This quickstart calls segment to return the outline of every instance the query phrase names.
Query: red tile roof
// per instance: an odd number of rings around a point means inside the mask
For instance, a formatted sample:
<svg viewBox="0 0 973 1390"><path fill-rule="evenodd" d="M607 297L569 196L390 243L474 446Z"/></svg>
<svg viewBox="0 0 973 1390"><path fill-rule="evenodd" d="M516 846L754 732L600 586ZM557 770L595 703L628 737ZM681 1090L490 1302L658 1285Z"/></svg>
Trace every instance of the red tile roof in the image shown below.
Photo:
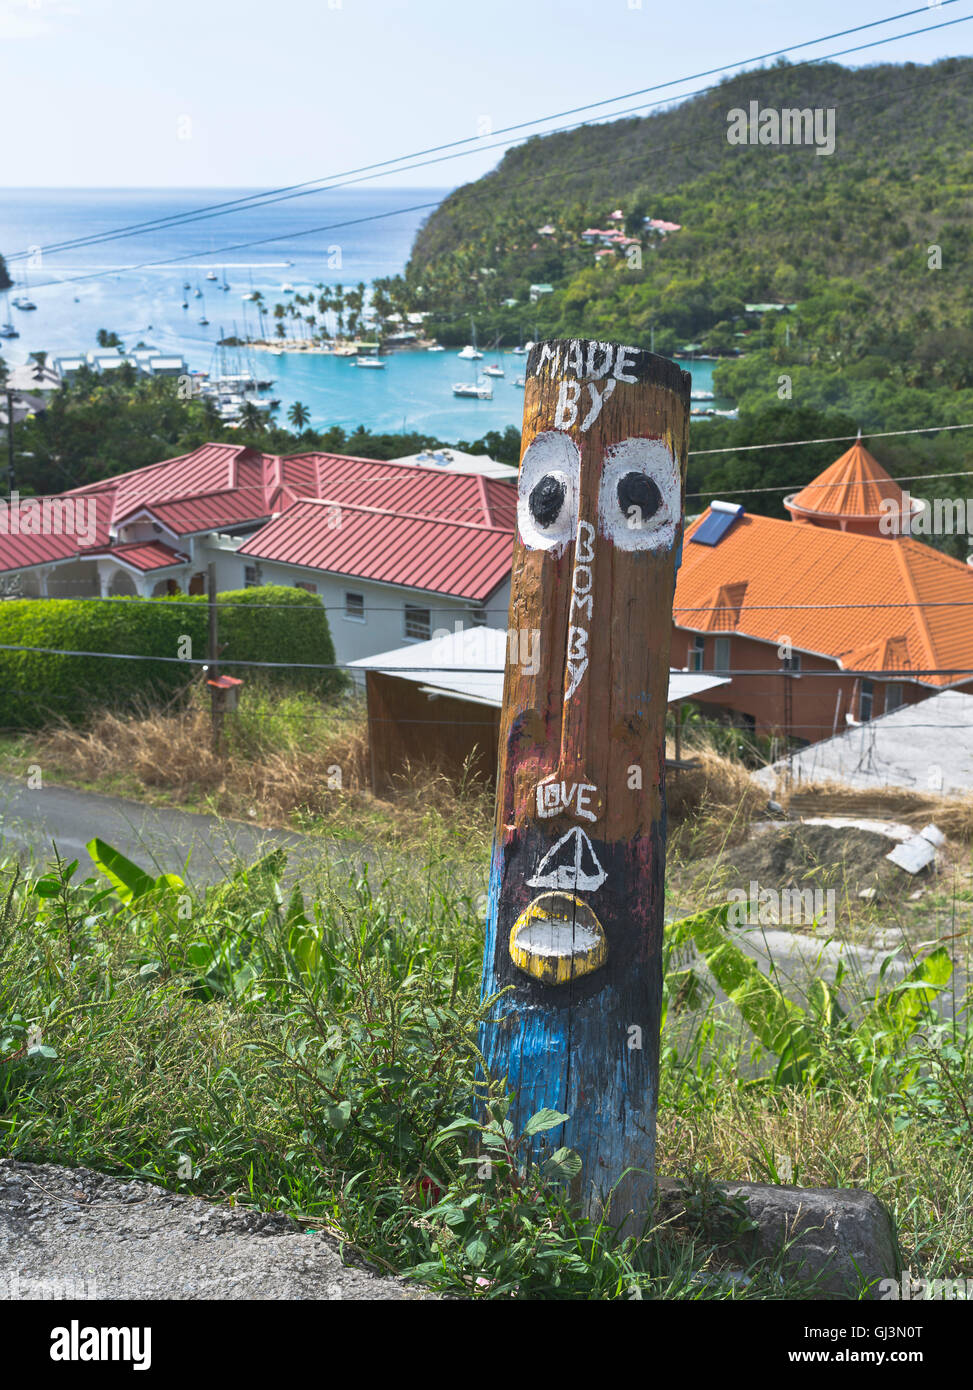
<svg viewBox="0 0 973 1390"><path fill-rule="evenodd" d="M838 660L846 669L887 670L968 668L973 647L973 569L913 539L862 535L744 514L715 546L686 544L676 586L674 618L679 627L708 632L730 626L718 612L732 586L746 584L735 618L735 631L777 645L787 636L796 649ZM965 682L969 677L932 676L919 678L921 684L944 686ZM687 541L710 514L708 509L687 531Z"/></svg>
<svg viewBox="0 0 973 1390"><path fill-rule="evenodd" d="M881 516L880 505L884 499L893 499L899 507L903 502L903 492L882 466L865 448L859 440L809 484L786 500L784 504L791 511L860 518Z"/></svg>

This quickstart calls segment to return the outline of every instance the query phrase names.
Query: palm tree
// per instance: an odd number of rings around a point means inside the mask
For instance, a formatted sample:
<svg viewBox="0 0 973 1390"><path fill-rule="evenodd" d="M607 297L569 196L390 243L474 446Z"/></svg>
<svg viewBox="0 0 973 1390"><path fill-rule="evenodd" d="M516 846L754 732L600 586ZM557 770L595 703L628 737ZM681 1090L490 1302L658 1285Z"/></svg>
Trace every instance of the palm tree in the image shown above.
<svg viewBox="0 0 973 1390"><path fill-rule="evenodd" d="M265 421L263 413L253 401L246 401L240 412L240 424L244 428L255 433L262 433L265 428Z"/></svg>
<svg viewBox="0 0 973 1390"><path fill-rule="evenodd" d="M310 413L306 406L297 401L292 404L287 413L288 420L296 430L303 431L308 425L310 418Z"/></svg>

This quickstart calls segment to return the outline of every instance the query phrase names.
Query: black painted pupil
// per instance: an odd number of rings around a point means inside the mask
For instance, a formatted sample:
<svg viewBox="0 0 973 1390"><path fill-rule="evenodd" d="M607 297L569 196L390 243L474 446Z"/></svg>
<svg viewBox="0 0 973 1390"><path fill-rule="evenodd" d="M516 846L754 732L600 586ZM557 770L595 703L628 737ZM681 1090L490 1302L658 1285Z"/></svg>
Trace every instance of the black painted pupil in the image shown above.
<svg viewBox="0 0 973 1390"><path fill-rule="evenodd" d="M532 516L539 526L546 527L552 525L559 515L566 496L566 486L564 481L553 475L545 475L533 488L529 497L529 505Z"/></svg>
<svg viewBox="0 0 973 1390"><path fill-rule="evenodd" d="M631 517L633 508L636 509L636 519L641 522L649 521L662 506L662 498L658 487L652 478L641 472L630 472L621 478L617 486L617 495L622 512L627 517Z"/></svg>

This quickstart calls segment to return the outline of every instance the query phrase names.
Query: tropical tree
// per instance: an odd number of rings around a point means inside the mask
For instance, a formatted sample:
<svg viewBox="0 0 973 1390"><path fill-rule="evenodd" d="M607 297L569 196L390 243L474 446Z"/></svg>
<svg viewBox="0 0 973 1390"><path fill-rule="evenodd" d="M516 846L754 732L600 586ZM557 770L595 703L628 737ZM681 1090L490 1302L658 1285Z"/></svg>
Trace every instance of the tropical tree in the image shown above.
<svg viewBox="0 0 973 1390"><path fill-rule="evenodd" d="M299 431L303 431L308 425L310 418L310 413L306 406L297 401L292 404L287 413L287 417L292 426Z"/></svg>
<svg viewBox="0 0 973 1390"><path fill-rule="evenodd" d="M263 433L265 429L265 419L263 413L254 401L246 401L240 412L240 425L249 431L256 433Z"/></svg>

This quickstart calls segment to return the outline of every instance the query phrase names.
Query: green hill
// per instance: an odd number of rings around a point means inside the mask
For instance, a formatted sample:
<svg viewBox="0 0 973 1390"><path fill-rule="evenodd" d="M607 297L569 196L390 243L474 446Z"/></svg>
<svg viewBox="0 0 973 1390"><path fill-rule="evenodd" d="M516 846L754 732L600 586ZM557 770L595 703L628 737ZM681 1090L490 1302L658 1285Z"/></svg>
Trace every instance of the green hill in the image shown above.
<svg viewBox="0 0 973 1390"><path fill-rule="evenodd" d="M617 120L531 140L506 154L495 171L451 194L420 230L401 290L411 307L431 310L430 328L445 342L466 341L472 313L481 339L581 334L632 341L671 355L691 341L724 359L716 373L716 386L740 407L741 421L694 426L694 447L751 440L759 416L758 438L795 438L796 415L818 435L860 425L867 431L973 421L973 58L849 70L835 64L777 65L731 78L708 92L647 117ZM834 110L835 151L819 155L814 146L734 145L727 140L729 110L760 107ZM743 457L716 461L700 484L766 482L777 457L792 480L794 457L762 455L759 467ZM878 456L924 470L934 462L966 460L973 436L940 436L935 459L922 440ZM586 227L605 228L618 208L642 258L621 247L601 256L580 238ZM645 229L645 217L680 224L681 230L661 236ZM770 302L797 307L776 312L748 311L744 306ZM554 288L531 302L530 286L546 282ZM835 455L828 447L807 460L809 468Z"/></svg>

